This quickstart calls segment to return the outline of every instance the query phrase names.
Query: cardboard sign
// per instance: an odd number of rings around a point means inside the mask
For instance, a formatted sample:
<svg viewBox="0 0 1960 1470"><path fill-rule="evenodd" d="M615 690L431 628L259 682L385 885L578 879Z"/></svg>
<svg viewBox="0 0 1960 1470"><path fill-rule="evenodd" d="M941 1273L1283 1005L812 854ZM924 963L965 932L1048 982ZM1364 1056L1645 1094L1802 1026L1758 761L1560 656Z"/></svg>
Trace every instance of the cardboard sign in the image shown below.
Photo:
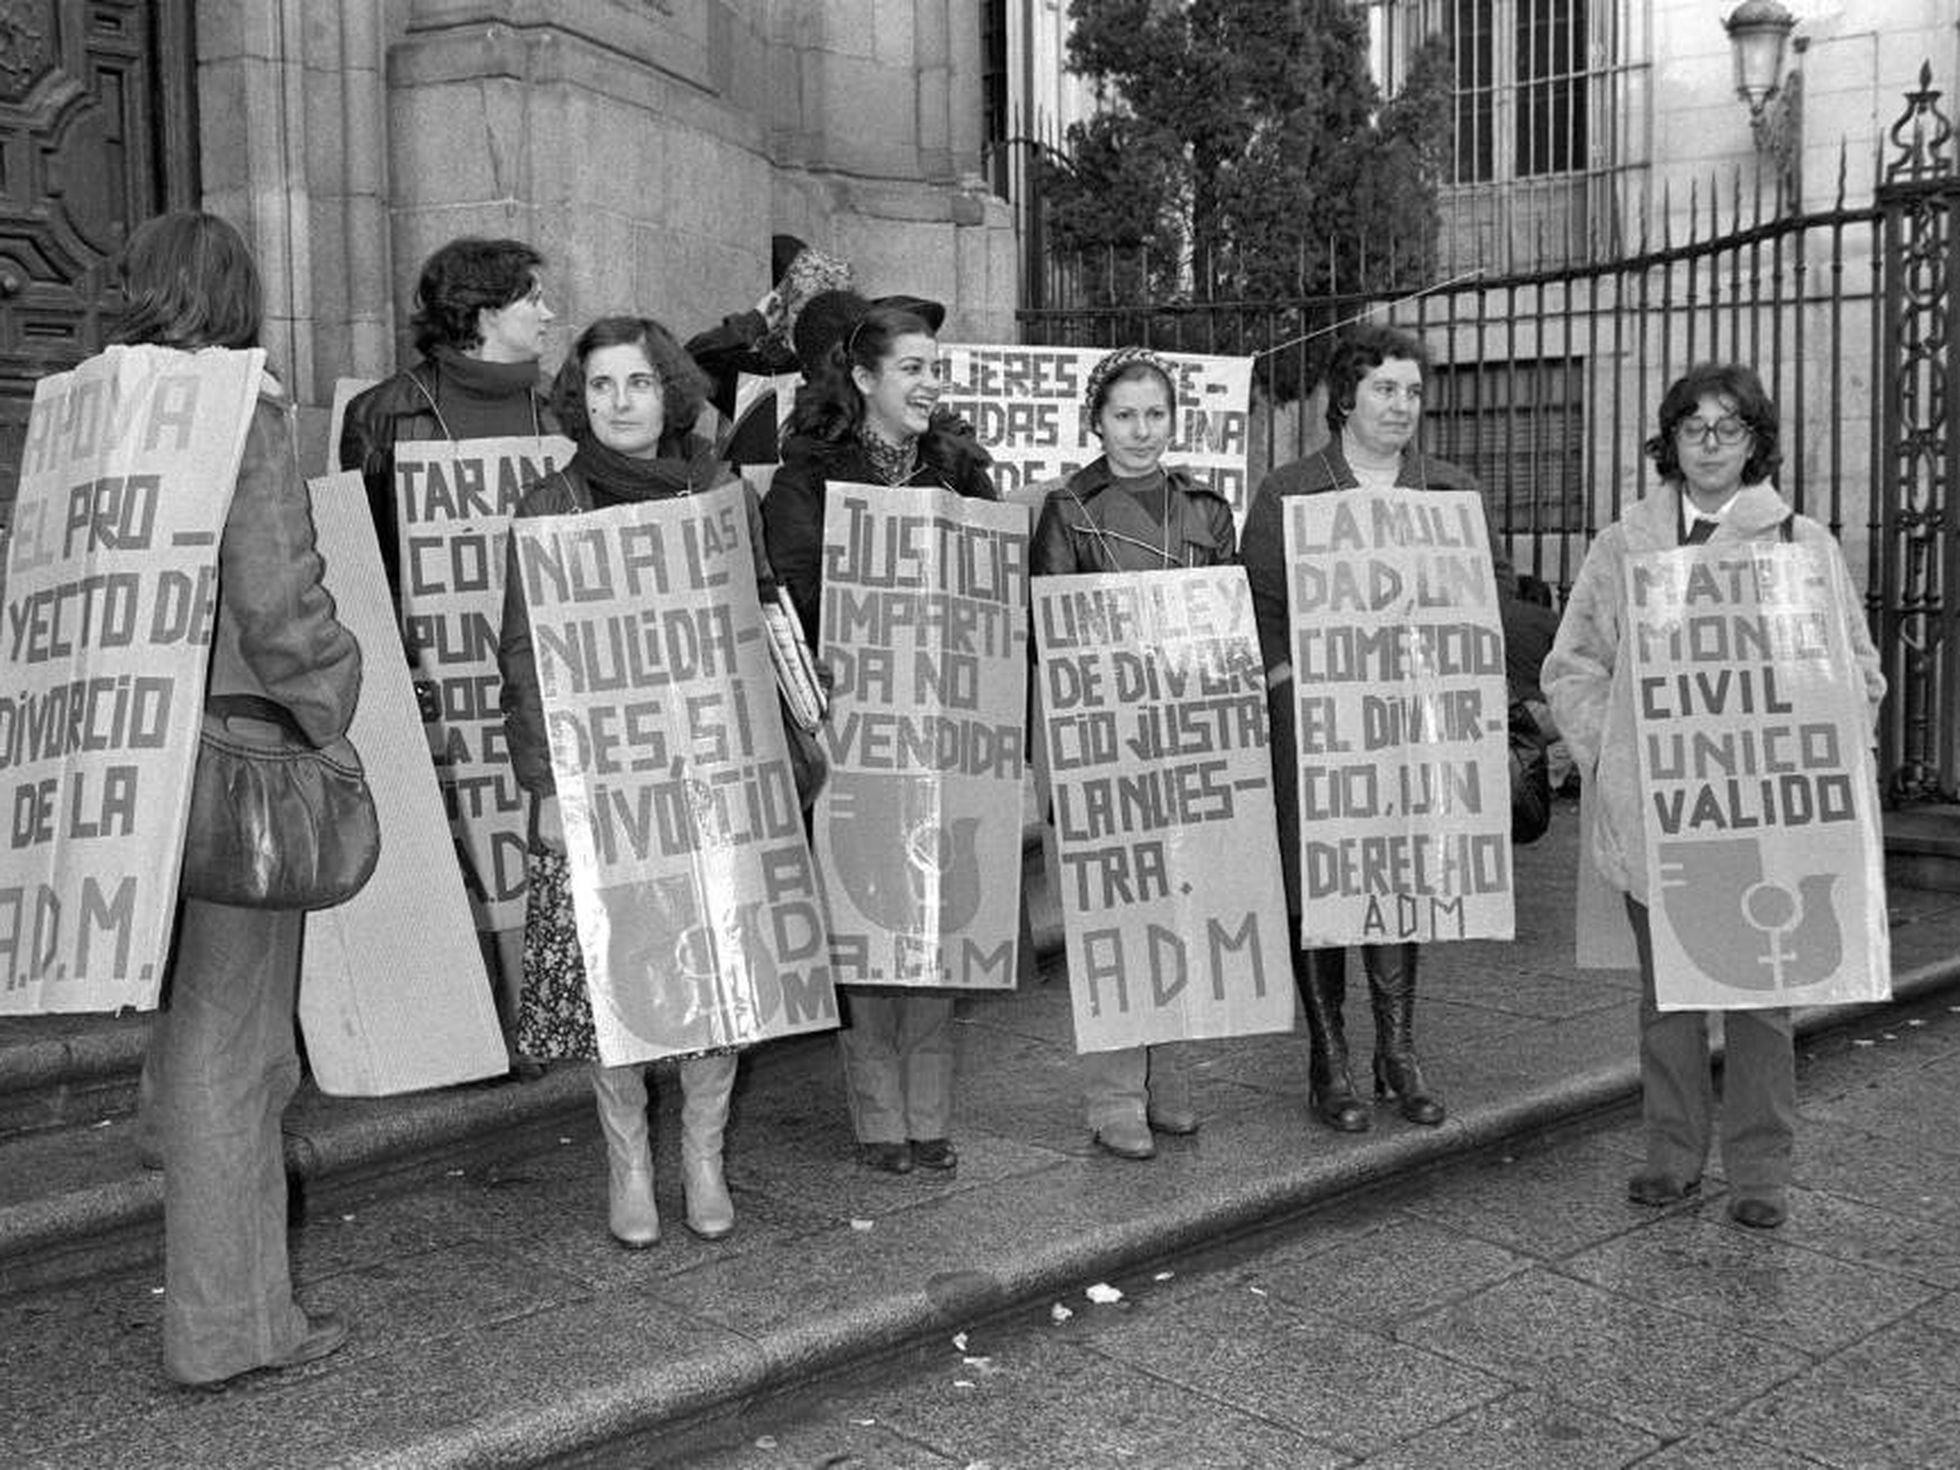
<svg viewBox="0 0 1960 1470"><path fill-rule="evenodd" d="M1277 853L1264 676L1244 571L1233 567L1035 578L1033 586L1044 760L1052 810L1048 839L1056 852L1078 1052L1291 1029L1294 1011L1290 943Z"/></svg>
<svg viewBox="0 0 1960 1470"><path fill-rule="evenodd" d="M1514 928L1504 645L1484 514L1475 491L1351 490L1285 500L1289 620L1296 721L1303 945L1315 946L1512 937Z"/></svg>
<svg viewBox="0 0 1960 1470"><path fill-rule="evenodd" d="M0 850L0 1014L109 1010L156 1005L169 944L218 591L218 550L258 394L264 352L117 346L37 385L24 445L5 584L4 677L0 699L0 790L4 791L7 843Z"/></svg>
<svg viewBox="0 0 1960 1470"><path fill-rule="evenodd" d="M1091 370L1108 349L1042 346L941 345L942 405L968 422L993 459L990 472L1004 499L1025 486L1062 480L1101 455L1103 446L1082 414L1082 397ZM1164 461L1188 471L1195 480L1229 501L1241 526L1248 508L1249 417L1252 358L1163 353L1176 378L1173 437Z"/></svg>
<svg viewBox="0 0 1960 1470"><path fill-rule="evenodd" d="M838 982L940 989L1011 989L1015 983L1023 825L1027 667L1027 509L918 487L886 488L832 481L827 490L821 624L824 656L836 676L830 718L823 732L832 769L814 816Z"/></svg>
<svg viewBox="0 0 1960 1470"><path fill-rule="evenodd" d="M400 441L395 447L395 483L401 554L400 585L405 635L428 741L465 860L465 878L479 930L513 930L523 926L527 808L511 770L504 742L497 654L502 621L507 525L526 488L571 458L572 444L557 435L457 441Z"/></svg>
<svg viewBox="0 0 1960 1470"><path fill-rule="evenodd" d="M375 873L363 890L345 904L307 916L299 1008L309 1062L321 1091L337 1096L382 1096L503 1074L508 1062L440 788L427 748L409 669L394 653L400 643L361 476L350 470L309 482L316 531L338 617L376 657L367 657L350 737L361 754L379 817L382 850Z"/></svg>
<svg viewBox="0 0 1960 1470"><path fill-rule="evenodd" d="M838 1023L821 902L786 746L758 595L742 488L734 484L704 495L513 522L573 886L573 897L601 1059L615 1065L833 1027Z"/></svg>
<svg viewBox="0 0 1960 1470"><path fill-rule="evenodd" d="M1665 1009L1735 1009L1885 1000L1889 994L1889 940L1876 788L1869 753L1869 710L1843 621L1853 613L1833 549L1816 545L1694 546L1633 557L1627 563L1628 620L1622 647L1631 658L1638 766L1643 800L1657 1003Z"/></svg>

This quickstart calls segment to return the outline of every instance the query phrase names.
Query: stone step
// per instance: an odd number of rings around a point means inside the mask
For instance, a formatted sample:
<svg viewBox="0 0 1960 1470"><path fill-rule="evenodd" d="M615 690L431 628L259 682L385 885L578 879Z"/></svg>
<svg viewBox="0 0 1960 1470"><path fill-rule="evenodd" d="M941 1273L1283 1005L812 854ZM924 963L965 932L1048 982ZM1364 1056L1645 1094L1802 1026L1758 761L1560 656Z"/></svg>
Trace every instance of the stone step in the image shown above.
<svg viewBox="0 0 1960 1470"><path fill-rule="evenodd" d="M1887 886L1942 892L1960 892L1960 805L1917 805L1885 813L1884 832Z"/></svg>
<svg viewBox="0 0 1960 1470"><path fill-rule="evenodd" d="M152 1015L0 1017L0 1293L89 1275L106 1258L125 1266L161 1250L162 1175L137 1157L135 1115L137 1082ZM286 1160L297 1210L341 1196L385 1192L389 1175L411 1172L437 1156L462 1159L499 1149L511 1129L591 1114L590 1088L582 1064L555 1065L535 1082L474 1084L382 1099L331 1099L306 1083L285 1118ZM1040 847L1026 848L1024 881L1036 957L1061 949L1060 916L1042 874ZM808 1066L805 1051L831 1045L826 1035L770 1044L751 1053L750 1067Z"/></svg>

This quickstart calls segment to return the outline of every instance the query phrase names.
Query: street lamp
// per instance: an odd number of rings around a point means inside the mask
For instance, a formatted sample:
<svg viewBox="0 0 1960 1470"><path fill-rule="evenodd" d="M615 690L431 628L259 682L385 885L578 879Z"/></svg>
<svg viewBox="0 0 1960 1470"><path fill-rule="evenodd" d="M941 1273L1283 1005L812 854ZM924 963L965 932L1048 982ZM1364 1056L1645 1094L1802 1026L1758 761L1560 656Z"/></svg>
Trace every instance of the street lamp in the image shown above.
<svg viewBox="0 0 1960 1470"><path fill-rule="evenodd" d="M1774 164L1779 179L1796 197L1801 143L1801 71L1795 66L1784 75L1786 46L1799 57L1809 44L1806 38L1791 38L1798 18L1778 0L1743 0L1724 22L1735 56L1737 95L1748 105L1756 150Z"/></svg>

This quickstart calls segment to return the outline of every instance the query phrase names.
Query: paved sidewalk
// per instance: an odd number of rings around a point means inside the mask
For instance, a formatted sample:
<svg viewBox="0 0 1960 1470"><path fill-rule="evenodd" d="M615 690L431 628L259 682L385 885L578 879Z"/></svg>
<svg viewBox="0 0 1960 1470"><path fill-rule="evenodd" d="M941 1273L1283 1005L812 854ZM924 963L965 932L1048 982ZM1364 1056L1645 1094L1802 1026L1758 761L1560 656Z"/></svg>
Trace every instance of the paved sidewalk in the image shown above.
<svg viewBox="0 0 1960 1470"><path fill-rule="evenodd" d="M628 1451L683 1422L919 1337L955 1331L1012 1306L1113 1275L1492 1141L1625 1102L1634 1094L1632 974L1575 972L1571 962L1576 807L1561 804L1551 837L1520 854L1519 940L1428 950L1419 1029L1430 1073L1452 1107L1444 1128L1415 1129L1382 1108L1369 1135L1337 1137L1307 1119L1304 1038L1270 1037L1192 1047L1204 1131L1139 1166L1097 1154L1082 1123L1062 978L961 1008L957 1175L889 1178L856 1166L829 1040L779 1044L747 1059L728 1152L740 1223L727 1241L704 1245L680 1227L672 1074L660 1072L660 1197L669 1232L643 1255L617 1250L604 1231L604 1157L589 1109L525 1124L361 1200L317 1196L293 1243L303 1300L347 1312L356 1327L351 1345L325 1362L209 1395L172 1389L157 1369L158 1271L153 1263L0 1300L0 1413L9 1463L59 1466L646 1464L659 1457ZM1895 977L1902 994L1960 977L1960 896L1904 891L1893 895ZM1573 1180L1574 1207L1597 1209L1597 1180ZM557 1074L538 1085L573 1097L578 1080ZM1367 1046L1365 1004L1355 1004L1349 1028ZM331 1109L387 1116L379 1104L339 1103Z"/></svg>

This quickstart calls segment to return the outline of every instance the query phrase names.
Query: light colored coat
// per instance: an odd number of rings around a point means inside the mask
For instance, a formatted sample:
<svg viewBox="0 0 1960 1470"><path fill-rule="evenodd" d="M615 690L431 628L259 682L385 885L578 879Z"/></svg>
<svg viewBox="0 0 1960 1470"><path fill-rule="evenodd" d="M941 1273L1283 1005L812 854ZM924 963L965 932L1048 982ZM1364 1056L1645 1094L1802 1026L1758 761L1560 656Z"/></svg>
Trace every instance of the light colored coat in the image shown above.
<svg viewBox="0 0 1960 1470"><path fill-rule="evenodd" d="M1672 484L1627 509L1592 545L1574 585L1552 649L1543 666L1541 683L1560 730L1587 781L1597 783L1590 848L1599 871L1611 885L1647 903L1645 803L1640 799L1630 658L1620 656L1626 611L1625 568L1629 557L1676 547L1681 543L1681 512L1678 489ZM1885 686L1878 656L1836 540L1820 522L1793 512L1771 484L1744 486L1725 513L1708 544L1718 546L1743 541L1777 541L1788 518L1794 544L1824 546L1847 641L1864 688L1874 729Z"/></svg>

